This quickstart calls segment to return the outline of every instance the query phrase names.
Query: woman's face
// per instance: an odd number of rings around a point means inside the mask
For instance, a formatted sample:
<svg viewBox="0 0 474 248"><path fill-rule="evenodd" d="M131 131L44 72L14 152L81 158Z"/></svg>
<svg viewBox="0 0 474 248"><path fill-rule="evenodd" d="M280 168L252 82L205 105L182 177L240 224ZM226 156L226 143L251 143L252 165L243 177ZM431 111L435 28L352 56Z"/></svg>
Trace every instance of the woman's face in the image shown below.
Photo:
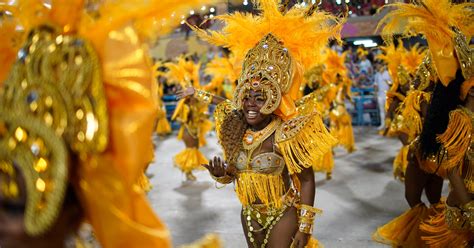
<svg viewBox="0 0 474 248"><path fill-rule="evenodd" d="M263 92L259 91L249 90L247 94L243 100L243 107L244 115L248 124L253 127L257 127L261 125L267 121L270 115L265 115L260 112L260 110L264 105L266 100Z"/></svg>

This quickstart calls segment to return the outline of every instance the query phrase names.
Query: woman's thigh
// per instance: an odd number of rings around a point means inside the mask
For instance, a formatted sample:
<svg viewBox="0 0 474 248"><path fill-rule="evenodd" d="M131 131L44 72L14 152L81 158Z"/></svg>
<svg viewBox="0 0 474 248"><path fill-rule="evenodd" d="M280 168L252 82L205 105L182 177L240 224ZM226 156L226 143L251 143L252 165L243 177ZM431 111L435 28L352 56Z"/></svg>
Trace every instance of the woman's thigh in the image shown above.
<svg viewBox="0 0 474 248"><path fill-rule="evenodd" d="M271 231L268 241L268 248L283 247L290 247L293 239L298 229L298 223L297 212L295 207L290 207L275 225Z"/></svg>

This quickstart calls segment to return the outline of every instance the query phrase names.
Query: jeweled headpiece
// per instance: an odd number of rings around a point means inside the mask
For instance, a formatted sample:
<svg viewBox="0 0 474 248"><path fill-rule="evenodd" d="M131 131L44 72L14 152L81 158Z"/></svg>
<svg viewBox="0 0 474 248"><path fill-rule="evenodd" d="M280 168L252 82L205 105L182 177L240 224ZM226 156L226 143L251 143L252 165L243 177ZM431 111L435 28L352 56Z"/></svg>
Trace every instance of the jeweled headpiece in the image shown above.
<svg viewBox="0 0 474 248"><path fill-rule="evenodd" d="M266 97L266 101L260 112L264 114L271 114L278 108L283 94L287 93L292 83L293 76L292 59L287 50L278 39L271 34L268 34L253 48L249 50L244 60L242 70L236 90L234 98L235 104L237 108L242 108L242 100L247 91L251 89L256 91L263 90Z"/></svg>
<svg viewBox="0 0 474 248"><path fill-rule="evenodd" d="M1 115L0 124L4 126L4 132L0 134L0 164L19 166L25 175L27 200L25 214L25 227L28 234L39 235L49 228L54 221L61 207L68 177L70 151L81 156L85 154L102 152L108 144L108 118L106 104L97 55L89 44L81 38L69 35L63 35L51 26L41 26L31 31L25 46L19 52L18 58L5 85L4 91L0 98L1 103L0 111Z"/></svg>

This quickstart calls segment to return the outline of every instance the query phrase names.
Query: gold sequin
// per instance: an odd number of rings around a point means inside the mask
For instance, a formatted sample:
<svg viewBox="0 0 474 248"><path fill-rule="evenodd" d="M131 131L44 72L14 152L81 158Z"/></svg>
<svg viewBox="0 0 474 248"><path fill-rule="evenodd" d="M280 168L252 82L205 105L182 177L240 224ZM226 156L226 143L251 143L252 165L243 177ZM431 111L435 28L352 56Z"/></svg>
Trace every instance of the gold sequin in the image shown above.
<svg viewBox="0 0 474 248"><path fill-rule="evenodd" d="M34 168L37 172L44 172L47 168L48 164L46 160L43 158L41 158L35 163Z"/></svg>
<svg viewBox="0 0 474 248"><path fill-rule="evenodd" d="M25 131L20 127L18 127L15 131L15 139L16 137L17 141L22 142L26 140L27 139L27 135Z"/></svg>
<svg viewBox="0 0 474 248"><path fill-rule="evenodd" d="M36 182L36 189L41 192L44 192L46 189L46 183L40 178L38 178Z"/></svg>

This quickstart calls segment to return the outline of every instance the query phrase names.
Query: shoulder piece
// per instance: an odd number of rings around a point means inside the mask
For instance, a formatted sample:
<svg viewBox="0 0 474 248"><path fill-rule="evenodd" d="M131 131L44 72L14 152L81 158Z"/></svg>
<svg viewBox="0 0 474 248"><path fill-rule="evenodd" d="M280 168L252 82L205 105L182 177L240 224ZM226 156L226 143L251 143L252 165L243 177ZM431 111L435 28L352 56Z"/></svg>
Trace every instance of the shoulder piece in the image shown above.
<svg viewBox="0 0 474 248"><path fill-rule="evenodd" d="M438 142L440 142L442 146L443 159L440 164L447 169L451 169L459 165L464 158L469 147L471 143L471 136L473 129L473 114L468 110L464 108L460 108L450 112L450 118L448 126L445 132L437 137Z"/></svg>
<svg viewBox="0 0 474 248"><path fill-rule="evenodd" d="M276 130L276 142L284 158L290 174L299 173L304 168L308 168L319 161L321 157L331 149L338 141L331 135L322 120L319 114L314 113L306 116L300 116L285 122Z"/></svg>

